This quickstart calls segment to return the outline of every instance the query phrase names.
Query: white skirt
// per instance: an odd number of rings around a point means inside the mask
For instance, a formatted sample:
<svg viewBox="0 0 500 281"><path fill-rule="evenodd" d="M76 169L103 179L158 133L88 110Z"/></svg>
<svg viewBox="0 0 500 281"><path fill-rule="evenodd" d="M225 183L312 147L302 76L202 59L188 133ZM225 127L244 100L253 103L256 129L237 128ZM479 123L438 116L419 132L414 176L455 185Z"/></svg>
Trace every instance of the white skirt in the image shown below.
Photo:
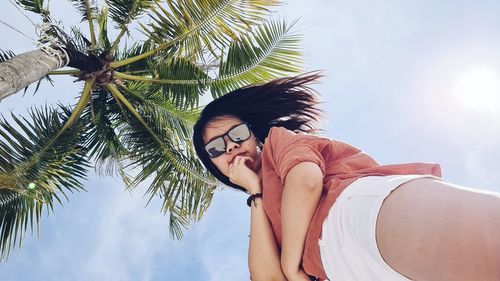
<svg viewBox="0 0 500 281"><path fill-rule="evenodd" d="M349 185L336 200L323 224L322 231L322 236L319 242L321 258L324 269L330 281L406 281L410 280L393 269L384 261L378 249L376 241L376 221L384 199L395 189L402 184L418 178L433 178L439 180L443 179L430 175L392 175L390 176L373 176L361 177Z"/></svg>

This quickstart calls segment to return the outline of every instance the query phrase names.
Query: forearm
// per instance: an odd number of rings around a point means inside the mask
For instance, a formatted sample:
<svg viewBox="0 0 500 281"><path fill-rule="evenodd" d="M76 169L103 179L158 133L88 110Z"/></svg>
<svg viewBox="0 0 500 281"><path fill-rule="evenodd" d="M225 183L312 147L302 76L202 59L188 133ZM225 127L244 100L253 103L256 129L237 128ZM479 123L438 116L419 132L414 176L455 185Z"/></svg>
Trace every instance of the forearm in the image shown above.
<svg viewBox="0 0 500 281"><path fill-rule="evenodd" d="M252 203L251 210L251 222L250 233L249 256L249 266L251 278L252 281L271 280L287 281L281 269L280 256L278 247L276 242L274 236L270 222L263 208L262 200L259 198L255 200L256 206Z"/></svg>
<svg viewBox="0 0 500 281"><path fill-rule="evenodd" d="M309 280L301 268L301 264L305 243L306 235L311 221L320 199L322 190L322 183L321 178L317 181L306 180L304 177L297 178L292 175L287 180L282 196L281 211L282 235L283 239L282 243L281 260L282 270L289 281L296 280Z"/></svg>

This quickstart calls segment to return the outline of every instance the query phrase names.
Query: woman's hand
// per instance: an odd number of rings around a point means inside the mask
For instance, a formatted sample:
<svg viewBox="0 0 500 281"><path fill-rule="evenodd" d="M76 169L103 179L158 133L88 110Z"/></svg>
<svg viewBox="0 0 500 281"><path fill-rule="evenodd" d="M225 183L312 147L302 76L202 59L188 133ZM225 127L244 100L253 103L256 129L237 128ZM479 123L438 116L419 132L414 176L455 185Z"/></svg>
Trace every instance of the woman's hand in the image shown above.
<svg viewBox="0 0 500 281"><path fill-rule="evenodd" d="M249 168L246 164L248 162L252 165L254 164L252 158L247 156L236 156L232 163L229 167L229 180L233 183L238 185L246 189L250 194L259 193L261 192L260 180L257 174Z"/></svg>

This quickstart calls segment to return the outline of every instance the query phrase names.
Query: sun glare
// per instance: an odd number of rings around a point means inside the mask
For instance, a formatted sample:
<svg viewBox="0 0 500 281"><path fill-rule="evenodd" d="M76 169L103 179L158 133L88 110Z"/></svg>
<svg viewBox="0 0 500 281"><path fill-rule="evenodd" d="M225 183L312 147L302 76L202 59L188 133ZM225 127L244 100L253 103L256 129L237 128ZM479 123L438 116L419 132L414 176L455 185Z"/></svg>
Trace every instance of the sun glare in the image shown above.
<svg viewBox="0 0 500 281"><path fill-rule="evenodd" d="M500 110L500 79L497 74L491 71L482 69L477 69L465 73L458 78L454 91L456 98L464 105L473 109L485 111L485 110L494 111Z"/></svg>

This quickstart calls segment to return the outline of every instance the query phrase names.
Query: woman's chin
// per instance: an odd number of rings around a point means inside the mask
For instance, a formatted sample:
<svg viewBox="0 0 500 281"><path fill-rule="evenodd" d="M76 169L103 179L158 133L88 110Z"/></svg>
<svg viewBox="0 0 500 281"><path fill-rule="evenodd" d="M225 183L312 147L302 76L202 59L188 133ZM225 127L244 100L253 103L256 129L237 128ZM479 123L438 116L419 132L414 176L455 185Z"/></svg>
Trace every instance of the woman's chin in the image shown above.
<svg viewBox="0 0 500 281"><path fill-rule="evenodd" d="M258 173L261 168L260 162L252 162L252 167L251 169L256 173Z"/></svg>

